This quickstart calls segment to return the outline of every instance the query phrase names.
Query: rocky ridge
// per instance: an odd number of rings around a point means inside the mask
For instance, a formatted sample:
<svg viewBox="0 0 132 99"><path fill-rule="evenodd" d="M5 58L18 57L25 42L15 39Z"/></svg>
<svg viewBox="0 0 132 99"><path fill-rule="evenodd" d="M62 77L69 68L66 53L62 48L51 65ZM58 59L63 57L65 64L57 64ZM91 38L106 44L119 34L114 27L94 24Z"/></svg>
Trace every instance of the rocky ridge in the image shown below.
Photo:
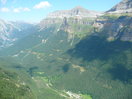
<svg viewBox="0 0 132 99"><path fill-rule="evenodd" d="M111 13L119 14L122 13L132 13L132 0L124 0L122 1L118 4L116 5L108 11L106 12Z"/></svg>

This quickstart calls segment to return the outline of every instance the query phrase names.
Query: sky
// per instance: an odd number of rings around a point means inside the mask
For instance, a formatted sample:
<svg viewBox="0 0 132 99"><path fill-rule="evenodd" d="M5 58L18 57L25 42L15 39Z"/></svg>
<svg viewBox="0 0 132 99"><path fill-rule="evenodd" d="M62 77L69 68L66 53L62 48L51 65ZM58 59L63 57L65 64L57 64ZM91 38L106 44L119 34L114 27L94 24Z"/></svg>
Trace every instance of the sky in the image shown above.
<svg viewBox="0 0 132 99"><path fill-rule="evenodd" d="M64 10L71 9L77 6L81 6L89 10L102 11L106 11L108 10L121 1L122 0L0 0L0 19L8 20L9 21L19 21L32 22L38 22L46 17L47 14L54 11L59 10Z"/></svg>

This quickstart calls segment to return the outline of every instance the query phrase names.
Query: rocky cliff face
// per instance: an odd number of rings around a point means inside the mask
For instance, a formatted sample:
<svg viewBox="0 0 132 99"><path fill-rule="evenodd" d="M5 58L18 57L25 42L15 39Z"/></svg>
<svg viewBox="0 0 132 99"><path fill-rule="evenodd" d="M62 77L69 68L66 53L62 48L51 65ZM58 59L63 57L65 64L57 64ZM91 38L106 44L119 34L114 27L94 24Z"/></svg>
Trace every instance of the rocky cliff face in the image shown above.
<svg viewBox="0 0 132 99"><path fill-rule="evenodd" d="M85 21L80 21L87 18L88 20L88 18L91 19L97 18L97 17L102 15L102 13L94 11L92 11L85 9L81 7L76 7L70 10L55 11L55 12L49 14L45 19L40 22L40 26L44 27L43 26L45 25L46 27L46 24L51 24L62 23L64 18L70 19L74 19L73 20L72 22L77 23L77 22L83 24L83 23L86 24Z"/></svg>
<svg viewBox="0 0 132 99"><path fill-rule="evenodd" d="M39 25L40 29L40 30L44 30L46 28L51 27L53 26L54 28L55 26L57 31L62 30L71 34L73 34L82 35L80 34L81 32L83 36L83 33L91 32L92 30L92 25L94 24L94 20L98 17L102 15L102 13L94 11L91 11L78 6L79 7L76 7L70 10L56 11L52 13L49 14L46 19L42 20Z"/></svg>
<svg viewBox="0 0 132 99"><path fill-rule="evenodd" d="M118 4L108 11L106 12L111 13L132 13L132 0L124 0Z"/></svg>
<svg viewBox="0 0 132 99"><path fill-rule="evenodd" d="M119 39L125 41L132 41L132 22L131 24L132 20L132 17L126 16L120 16L120 17L114 20L108 20L104 23L103 27L102 31L103 30L102 32L106 35L107 35L109 41L116 40L114 39Z"/></svg>
<svg viewBox="0 0 132 99"><path fill-rule="evenodd" d="M132 22L131 24L132 20L132 0L124 0L118 4L105 13L104 17L103 15L103 20L102 20L96 23L100 24L100 26L102 26L102 29L100 29L104 31L102 31L106 36L107 34L108 40L112 41L111 40L119 39L125 41L132 41Z"/></svg>

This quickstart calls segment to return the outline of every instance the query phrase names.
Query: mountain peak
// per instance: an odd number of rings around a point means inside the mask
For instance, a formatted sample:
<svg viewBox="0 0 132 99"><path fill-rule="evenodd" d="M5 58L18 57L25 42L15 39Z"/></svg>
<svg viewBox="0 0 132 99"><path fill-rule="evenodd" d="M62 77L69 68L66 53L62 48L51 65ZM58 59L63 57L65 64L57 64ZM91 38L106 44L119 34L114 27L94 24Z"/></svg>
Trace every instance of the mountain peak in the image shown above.
<svg viewBox="0 0 132 99"><path fill-rule="evenodd" d="M86 17L95 18L100 15L102 15L100 12L92 11L86 9L80 6L76 6L76 7L70 10L62 10L53 12L48 15L47 18L62 18L67 17L68 18L73 17L77 17L77 16L81 18Z"/></svg>
<svg viewBox="0 0 132 99"><path fill-rule="evenodd" d="M111 13L132 13L132 0L124 0L122 1L118 4L116 5L108 11L106 12Z"/></svg>
<svg viewBox="0 0 132 99"><path fill-rule="evenodd" d="M79 14L79 12L82 13L82 12L87 13L90 11L80 6L77 6L74 8L70 10L77 13L75 14Z"/></svg>
<svg viewBox="0 0 132 99"><path fill-rule="evenodd" d="M75 10L86 9L81 6L77 6L73 8Z"/></svg>

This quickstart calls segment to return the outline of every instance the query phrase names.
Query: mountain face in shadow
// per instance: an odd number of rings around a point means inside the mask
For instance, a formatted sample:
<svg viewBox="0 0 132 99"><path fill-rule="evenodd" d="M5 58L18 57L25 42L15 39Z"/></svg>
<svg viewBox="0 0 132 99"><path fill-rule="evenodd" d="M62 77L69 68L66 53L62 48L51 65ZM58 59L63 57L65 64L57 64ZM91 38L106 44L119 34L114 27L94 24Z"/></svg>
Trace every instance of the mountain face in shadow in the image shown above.
<svg viewBox="0 0 132 99"><path fill-rule="evenodd" d="M109 69L108 72L112 75L112 79L115 80L119 80L123 82L124 83L131 83L132 85L132 80L131 82L132 76L132 69L127 69L124 65L120 64L115 64L113 68Z"/></svg>
<svg viewBox="0 0 132 99"><path fill-rule="evenodd" d="M117 55L122 53L124 51L130 49L132 49L132 43L130 42L125 42L118 40L110 42L105 39L105 38L97 36L92 36L87 38L86 38L79 42L75 47L75 48L68 50L68 53L72 56L77 58L81 58L86 61L91 61L96 59L103 60L107 60L111 58L112 58L113 55Z"/></svg>
<svg viewBox="0 0 132 99"><path fill-rule="evenodd" d="M130 85L132 78L132 68L131 70L132 62L131 63L132 55L132 44L131 42L127 42L118 40L112 41L111 42L106 40L104 37L94 36L90 36L92 37L88 37L82 40L77 44L76 44L74 48L67 51L68 54L72 57L76 59L83 59L83 62L88 62L86 63L92 62L94 64L93 62L96 61L100 62L100 63L104 64L104 65L107 69L104 71L109 74L110 74L112 80L118 80L122 82L123 83L129 83ZM103 70L101 66L94 66L100 69L103 71ZM109 66L106 65L108 64ZM99 63L98 65L100 65Z"/></svg>

